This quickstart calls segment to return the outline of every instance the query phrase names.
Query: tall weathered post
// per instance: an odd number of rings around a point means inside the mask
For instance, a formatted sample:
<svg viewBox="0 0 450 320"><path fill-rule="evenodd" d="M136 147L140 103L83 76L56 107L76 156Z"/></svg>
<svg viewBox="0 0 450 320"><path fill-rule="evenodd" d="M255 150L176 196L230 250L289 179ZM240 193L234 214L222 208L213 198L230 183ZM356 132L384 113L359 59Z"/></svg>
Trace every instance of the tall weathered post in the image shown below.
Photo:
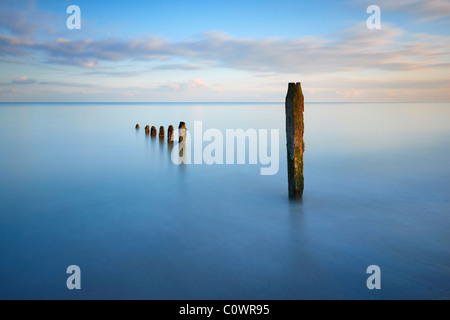
<svg viewBox="0 0 450 320"><path fill-rule="evenodd" d="M301 87L301 83L289 83L287 96L286 97L286 123L287 145L288 171L289 199L302 199L304 187L303 164L303 154L305 150L304 137L304 120L303 116L304 110L304 98Z"/></svg>

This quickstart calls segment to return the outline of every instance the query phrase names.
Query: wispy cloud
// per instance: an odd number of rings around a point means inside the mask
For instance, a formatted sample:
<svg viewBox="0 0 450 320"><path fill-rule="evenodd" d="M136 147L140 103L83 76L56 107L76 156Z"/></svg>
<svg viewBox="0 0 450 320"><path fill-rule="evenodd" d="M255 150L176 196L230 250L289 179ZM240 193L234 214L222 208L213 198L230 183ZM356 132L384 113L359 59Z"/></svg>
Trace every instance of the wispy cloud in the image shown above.
<svg viewBox="0 0 450 320"><path fill-rule="evenodd" d="M382 11L410 14L416 18L418 22L425 22L439 20L445 20L448 24L450 21L450 2L446 0L376 0L378 1L371 0L358 0L353 2L359 6L362 4L366 6L373 4L380 6Z"/></svg>
<svg viewBox="0 0 450 320"><path fill-rule="evenodd" d="M98 85L92 84L88 84L69 82L49 81L43 81L38 83L40 84L38 85L51 86L63 87L78 88L92 88L99 87Z"/></svg>
<svg viewBox="0 0 450 320"><path fill-rule="evenodd" d="M166 85L162 85L158 88L162 89L166 89L173 90L177 91L186 90L190 91L200 89L210 88L210 85L206 84L202 79L193 79L195 80L190 80L185 82L175 83L171 83Z"/></svg>
<svg viewBox="0 0 450 320"><path fill-rule="evenodd" d="M36 13L35 6L34 2L28 1L23 1L21 4L21 10L15 10L17 7L17 1L11 0L3 0L0 4L0 28L4 29L12 34L24 35L28 35L33 34L36 30L36 26L35 22L38 21L33 14Z"/></svg>
<svg viewBox="0 0 450 320"><path fill-rule="evenodd" d="M58 39L54 41L39 42L19 37L7 36L0 36L1 54L5 55L28 56L32 55L37 59L43 56L49 63L80 66L87 68L97 68L103 62L162 60L173 58L181 58L195 62L191 64L164 64L156 68L163 69L198 69L210 67L209 65L201 66L200 61L212 61L219 67L255 72L290 73L310 74L349 71L367 69L390 70L406 70L432 68L449 62L450 37L441 36L438 43L435 35L432 42L428 41L427 35L416 36L407 34L402 30L385 23L384 29L373 32L362 24L358 24L342 32L322 37L306 37L288 40L280 39L253 39L237 38L221 33L204 33L196 38L178 42L172 42L156 37L126 40L96 40L90 39L73 41Z"/></svg>
<svg viewBox="0 0 450 320"><path fill-rule="evenodd" d="M311 88L320 88L324 89L329 88L351 88L359 90L364 89L415 89L413 90L428 88L438 89L449 88L450 86L450 79L421 80L419 79L409 79L395 78L383 80L377 80L366 78L330 78L326 80L319 80L307 81L307 86Z"/></svg>
<svg viewBox="0 0 450 320"><path fill-rule="evenodd" d="M13 85L14 84L23 85L28 85L37 83L37 81L33 79L30 79L26 76L24 76L17 79L12 80Z"/></svg>
<svg viewBox="0 0 450 320"><path fill-rule="evenodd" d="M108 36L98 30L69 33L65 29L64 13L57 20L49 19L49 13L38 12L34 0L13 1L2 0L0 4L0 68L5 67L0 78L1 94L55 97L77 99L81 94L87 98L125 96L134 99L153 100L156 96L163 100L184 99L191 100L217 99L223 90L223 99L258 100L277 100L287 81L305 79L305 90L314 101L343 99L380 100L390 97L449 100L450 48L450 37L436 34L407 32L408 25L394 25L383 19L382 30L368 30L363 20L344 30L338 30L318 36L300 36L293 38L253 38L217 32L205 32L190 38L179 37L175 40L156 35L117 37ZM450 2L442 0L377 0L357 0L356 5L378 4L384 12L402 13L414 17L413 22L439 21L423 29L430 33L437 24L450 22ZM53 34L48 31L52 26L60 29ZM10 80L24 74L29 75Z"/></svg>
<svg viewBox="0 0 450 320"><path fill-rule="evenodd" d="M4 56L14 57L18 58L19 57L26 57L31 55L26 51L26 47L29 45L33 46L33 42L26 40L23 36L23 38L15 36L0 35L0 56L6 57Z"/></svg>
<svg viewBox="0 0 450 320"><path fill-rule="evenodd" d="M155 70L200 70L205 70L206 68L207 67L196 64L163 64L152 69Z"/></svg>
<svg viewBox="0 0 450 320"><path fill-rule="evenodd" d="M113 77L134 77L140 74L138 72L118 71L86 71L88 72L84 72L83 75L97 75Z"/></svg>
<svg viewBox="0 0 450 320"><path fill-rule="evenodd" d="M28 64L27 62L19 60L12 59L8 59L0 58L0 62L11 64Z"/></svg>
<svg viewBox="0 0 450 320"><path fill-rule="evenodd" d="M6 98L16 98L18 96L17 93L17 89L13 88L9 88L5 89L4 88L0 88L0 96Z"/></svg>

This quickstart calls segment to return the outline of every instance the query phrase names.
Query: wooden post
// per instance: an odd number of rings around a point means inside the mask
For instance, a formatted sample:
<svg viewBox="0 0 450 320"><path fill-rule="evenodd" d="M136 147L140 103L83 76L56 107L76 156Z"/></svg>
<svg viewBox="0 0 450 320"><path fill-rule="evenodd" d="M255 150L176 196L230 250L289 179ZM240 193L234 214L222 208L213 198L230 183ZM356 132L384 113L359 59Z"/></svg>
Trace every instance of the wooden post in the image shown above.
<svg viewBox="0 0 450 320"><path fill-rule="evenodd" d="M173 142L174 127L171 124L168 129L168 142L171 143Z"/></svg>
<svg viewBox="0 0 450 320"><path fill-rule="evenodd" d="M289 83L288 92L286 98L286 123L287 145L288 171L289 199L302 199L304 187L303 164L303 154L305 150L304 138L304 120L303 116L304 110L304 98L300 83Z"/></svg>
<svg viewBox="0 0 450 320"><path fill-rule="evenodd" d="M148 135L150 134L150 128L148 124L145 128L145 132L147 136Z"/></svg>
<svg viewBox="0 0 450 320"><path fill-rule="evenodd" d="M155 126L152 126L151 129L151 136L155 137L157 135L157 131Z"/></svg>
<svg viewBox="0 0 450 320"><path fill-rule="evenodd" d="M186 132L186 126L185 122L180 122L179 127L179 143L183 142L185 140Z"/></svg>
<svg viewBox="0 0 450 320"><path fill-rule="evenodd" d="M159 132L159 136L160 138L164 138L165 134L165 130L164 126L161 126Z"/></svg>

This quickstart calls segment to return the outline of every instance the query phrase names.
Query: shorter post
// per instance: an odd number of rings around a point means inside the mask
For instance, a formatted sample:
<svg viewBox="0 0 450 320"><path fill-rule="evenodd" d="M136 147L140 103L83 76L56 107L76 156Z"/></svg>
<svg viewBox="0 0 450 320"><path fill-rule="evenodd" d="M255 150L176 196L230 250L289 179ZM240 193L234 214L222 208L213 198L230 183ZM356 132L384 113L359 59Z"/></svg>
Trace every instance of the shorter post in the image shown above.
<svg viewBox="0 0 450 320"><path fill-rule="evenodd" d="M184 141L185 140L186 132L186 126L185 122L180 122L179 129L179 141L180 143Z"/></svg>
<svg viewBox="0 0 450 320"><path fill-rule="evenodd" d="M155 126L152 126L151 131L151 136L156 136L157 135L157 131Z"/></svg>
<svg viewBox="0 0 450 320"><path fill-rule="evenodd" d="M164 126L161 126L159 132L160 139L161 137L162 139L165 135L165 131Z"/></svg>
<svg viewBox="0 0 450 320"><path fill-rule="evenodd" d="M140 129L140 125L138 124L136 124L135 129L138 130Z"/></svg>
<svg viewBox="0 0 450 320"><path fill-rule="evenodd" d="M148 135L150 134L150 128L148 124L145 128L145 132L147 136Z"/></svg>
<svg viewBox="0 0 450 320"><path fill-rule="evenodd" d="M173 141L174 128L171 124L168 129L168 141L169 143L173 143L174 139Z"/></svg>

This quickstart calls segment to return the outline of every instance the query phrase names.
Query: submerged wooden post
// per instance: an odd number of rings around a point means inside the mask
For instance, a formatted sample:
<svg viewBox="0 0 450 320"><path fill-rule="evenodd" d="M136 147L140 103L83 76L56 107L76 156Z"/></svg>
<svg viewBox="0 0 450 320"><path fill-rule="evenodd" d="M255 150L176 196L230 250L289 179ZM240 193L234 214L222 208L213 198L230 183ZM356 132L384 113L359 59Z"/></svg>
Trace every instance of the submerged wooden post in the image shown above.
<svg viewBox="0 0 450 320"><path fill-rule="evenodd" d="M140 125L138 124L136 124L135 129L138 130L140 129Z"/></svg>
<svg viewBox="0 0 450 320"><path fill-rule="evenodd" d="M301 87L301 83L289 83L288 92L286 98L286 123L287 145L288 171L289 199L302 199L304 187L303 164L303 154L305 150L304 137L304 120L303 116L304 110L304 98Z"/></svg>
<svg viewBox="0 0 450 320"><path fill-rule="evenodd" d="M174 127L171 124L168 128L168 142L171 143L173 142Z"/></svg>
<svg viewBox="0 0 450 320"><path fill-rule="evenodd" d="M162 138L165 136L165 130L164 126L161 126L159 132L159 137Z"/></svg>
<svg viewBox="0 0 450 320"><path fill-rule="evenodd" d="M186 132L186 126L185 122L180 122L179 127L179 143L183 142L185 140Z"/></svg>
<svg viewBox="0 0 450 320"><path fill-rule="evenodd" d="M148 124L145 128L145 131L146 135L150 134L150 128Z"/></svg>
<svg viewBox="0 0 450 320"><path fill-rule="evenodd" d="M151 129L151 136L156 136L157 135L157 131L155 126L152 126Z"/></svg>

